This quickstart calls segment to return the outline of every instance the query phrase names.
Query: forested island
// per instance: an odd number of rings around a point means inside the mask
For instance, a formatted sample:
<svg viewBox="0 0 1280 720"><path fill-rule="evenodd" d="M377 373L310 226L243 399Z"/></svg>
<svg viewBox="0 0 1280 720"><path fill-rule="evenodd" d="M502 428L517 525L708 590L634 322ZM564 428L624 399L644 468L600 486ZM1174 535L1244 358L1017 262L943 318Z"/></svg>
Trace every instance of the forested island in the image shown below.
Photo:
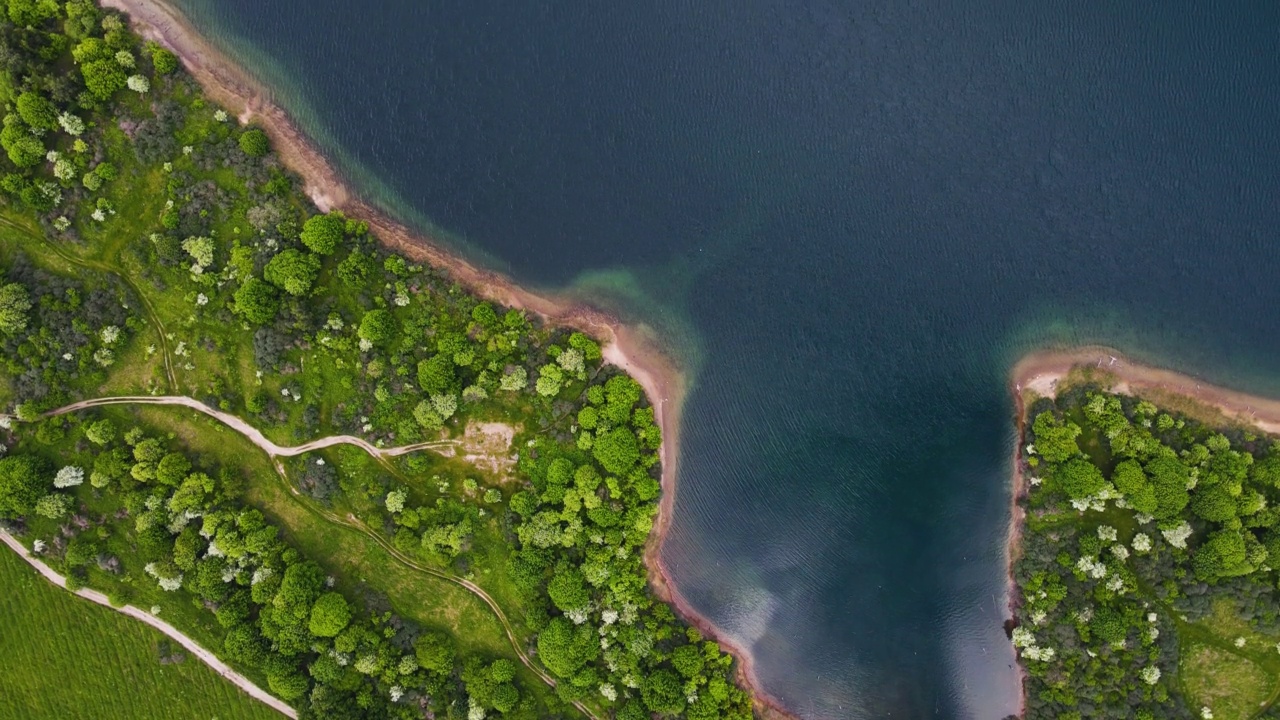
<svg viewBox="0 0 1280 720"><path fill-rule="evenodd" d="M1105 349L1029 358L1015 373L1021 441L1015 455L1016 533L1012 540L1014 592L1011 637L1024 672L1026 718L1189 718L1226 720L1280 716L1280 603L1276 568L1280 568L1280 442L1275 435L1278 404L1207 386L1185 376L1132 364Z"/></svg>
<svg viewBox="0 0 1280 720"><path fill-rule="evenodd" d="M172 51L134 35L124 16L85 0L0 1L0 97L4 104L0 187L0 528L77 588L90 588L162 619L306 718L621 718L750 718L753 697L735 683L733 658L653 595L646 567L662 486L662 419L639 382L606 360L597 337L487 299L447 269L388 249L366 222L314 206L262 127L245 126L206 95ZM97 717L125 716L152 691L143 683L94 699ZM38 688L23 697L25 717L66 717ZM85 650L76 667L90 676L111 658ZM190 709L222 707L206 697L192 684ZM26 677L14 655L0 660L0 671ZM239 717L259 717L263 706L244 707ZM160 660L178 663L183 653L165 650Z"/></svg>

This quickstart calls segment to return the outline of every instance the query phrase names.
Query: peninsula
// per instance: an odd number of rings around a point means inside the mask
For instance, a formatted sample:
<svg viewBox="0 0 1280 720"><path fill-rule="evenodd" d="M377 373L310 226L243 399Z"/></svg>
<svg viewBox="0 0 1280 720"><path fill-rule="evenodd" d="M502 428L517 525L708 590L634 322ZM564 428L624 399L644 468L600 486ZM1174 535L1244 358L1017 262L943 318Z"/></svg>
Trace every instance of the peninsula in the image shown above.
<svg viewBox="0 0 1280 720"><path fill-rule="evenodd" d="M1017 403L1019 442L1014 454L1014 506L1010 548L1013 617L1009 626L1024 677L1025 718L1270 718L1280 690L1280 595L1276 589L1276 559L1280 557L1280 446L1273 434L1280 428L1280 402L1216 387L1179 373L1135 363L1108 347L1030 354L1015 366L1011 384Z"/></svg>
<svg viewBox="0 0 1280 720"><path fill-rule="evenodd" d="M753 714L752 694L734 684L734 659L671 608L713 633L669 588L657 554L674 496L682 377L647 334L570 300L535 295L420 238L359 200L280 108L164 5L146 0L12 2L0 24L15 59L4 71L3 204L0 208L0 398L11 413L1 418L0 523L72 589L93 588L113 604L149 608L177 632L306 717L645 717L746 718Z"/></svg>

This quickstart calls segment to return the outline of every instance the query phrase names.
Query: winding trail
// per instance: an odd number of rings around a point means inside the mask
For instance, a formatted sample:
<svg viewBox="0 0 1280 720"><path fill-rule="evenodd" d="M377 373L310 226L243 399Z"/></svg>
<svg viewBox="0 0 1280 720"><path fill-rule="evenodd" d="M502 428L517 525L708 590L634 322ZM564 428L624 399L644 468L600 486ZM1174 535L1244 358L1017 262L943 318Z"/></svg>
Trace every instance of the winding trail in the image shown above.
<svg viewBox="0 0 1280 720"><path fill-rule="evenodd" d="M186 396L114 396L81 401L47 412L44 416L56 416L95 407L114 405L158 405L183 406L210 416L241 434L273 458L297 456L308 452L344 444L358 447L377 459L386 459L420 450L432 450L457 445L453 440L431 441L390 448L379 448L359 437L347 435L329 436L295 446L281 446L270 440L259 430L238 417L211 407L204 403Z"/></svg>
<svg viewBox="0 0 1280 720"><path fill-rule="evenodd" d="M148 612L129 605L119 607L112 605L106 595L95 590L83 588L75 591L76 595L139 620L156 629L173 639L200 660L255 699L260 701L289 718L297 718L297 712L290 706L274 696L228 666L213 654L176 628ZM66 589L66 579L30 553L23 545L6 531L0 529L0 539L53 584Z"/></svg>
<svg viewBox="0 0 1280 720"><path fill-rule="evenodd" d="M161 405L185 407L212 417L239 433L266 453L271 459L280 477L295 497L301 494L288 480L286 469L280 459L338 445L354 445L384 464L391 458L421 450L435 450L456 445L452 440L426 442L389 448L379 448L356 436L338 435L321 438L296 446L281 446L266 438L262 432L239 417L216 409L187 396L115 396L80 401L46 412L45 417L62 415L90 408L114 405ZM376 543L393 558L405 566L460 586L479 598L490 608L502 626L513 650L521 662L549 686L555 687L558 681L535 664L526 653L509 620L495 599L473 582L417 562L400 551L383 536L351 515L344 519L329 511L312 505L313 509L331 523L357 531ZM4 533L5 541L55 582L65 587L65 580L31 556L16 540ZM229 678L235 680L223 670L226 666L203 648L191 651L204 659L204 654L213 659L209 664ZM168 630L161 629L190 648L199 646L171 626L164 624ZM573 705L587 717L596 720L601 718L579 701L573 701ZM141 614L127 613L154 625L159 620L134 608L124 608ZM243 688L263 692L246 679ZM79 594L87 592L103 597L101 602L107 605L105 596L90 590L82 590ZM289 707L289 717L297 717Z"/></svg>

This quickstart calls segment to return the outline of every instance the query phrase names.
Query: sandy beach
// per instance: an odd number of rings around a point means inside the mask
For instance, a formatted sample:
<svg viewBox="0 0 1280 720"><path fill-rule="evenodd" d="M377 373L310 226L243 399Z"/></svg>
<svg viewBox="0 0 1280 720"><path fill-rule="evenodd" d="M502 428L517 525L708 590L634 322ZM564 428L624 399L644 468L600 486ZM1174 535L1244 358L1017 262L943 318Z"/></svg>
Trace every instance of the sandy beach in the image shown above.
<svg viewBox="0 0 1280 720"><path fill-rule="evenodd" d="M486 299L537 314L549 322L579 329L604 340L604 359L631 374L643 387L655 409L655 417L662 431L662 489L659 512L645 557L654 594L674 607L686 620L720 643L737 658L740 683L753 693L761 715L768 718L791 718L779 702L762 691L753 673L750 652L733 644L724 632L693 610L671 581L661 559L660 547L671 522L677 488L681 408L687 388L685 376L648 327L624 325L616 318L573 299L530 292L502 274L476 266L447 249L436 240L411 230L359 198L329 161L299 129L291 117L271 100L269 91L193 29L179 11L158 0L101 0L103 6L128 13L136 33L169 48L183 60L184 67L201 85L209 98L236 114L241 122L255 122L267 132L282 163L303 178L305 192L320 210L340 210L350 217L363 220L382 243L410 258L447 271L457 282Z"/></svg>

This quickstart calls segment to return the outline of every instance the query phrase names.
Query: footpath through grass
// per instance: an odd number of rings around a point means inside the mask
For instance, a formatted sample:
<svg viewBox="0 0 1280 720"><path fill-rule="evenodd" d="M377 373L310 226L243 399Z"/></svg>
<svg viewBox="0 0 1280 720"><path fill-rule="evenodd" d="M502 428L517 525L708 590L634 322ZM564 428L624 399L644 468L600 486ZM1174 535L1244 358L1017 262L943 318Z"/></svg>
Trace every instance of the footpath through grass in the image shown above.
<svg viewBox="0 0 1280 720"><path fill-rule="evenodd" d="M0 718L32 720L100 720L174 717L236 719L275 719L281 716L246 695L155 630L108 609L77 598L39 576L34 569L7 548L0 548L0 614L6 627L0 634ZM184 659L174 663L175 653Z"/></svg>

